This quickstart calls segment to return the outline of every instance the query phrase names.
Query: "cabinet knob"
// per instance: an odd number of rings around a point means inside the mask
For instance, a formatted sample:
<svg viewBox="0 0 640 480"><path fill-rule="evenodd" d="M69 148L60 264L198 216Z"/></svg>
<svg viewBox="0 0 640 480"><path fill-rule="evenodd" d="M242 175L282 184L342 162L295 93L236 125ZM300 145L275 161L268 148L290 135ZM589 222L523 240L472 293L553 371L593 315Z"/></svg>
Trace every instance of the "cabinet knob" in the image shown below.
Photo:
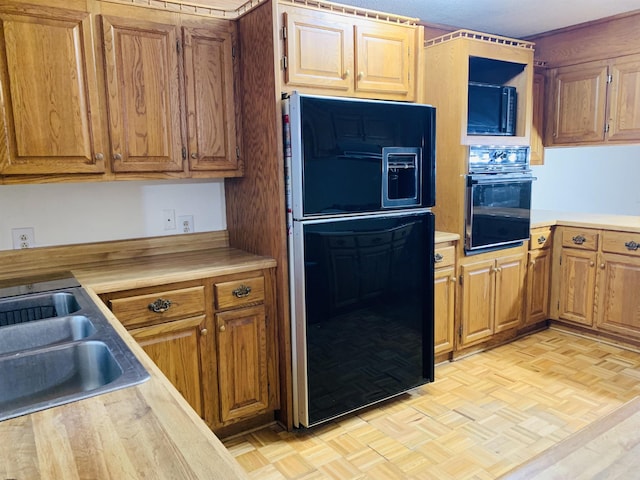
<svg viewBox="0 0 640 480"><path fill-rule="evenodd" d="M104 157L103 153L96 153L95 158L95 160L100 161L101 161L105 158Z"/></svg>
<svg viewBox="0 0 640 480"><path fill-rule="evenodd" d="M601 269L605 269L605 264L603 263L601 263L600 266Z"/></svg>
<svg viewBox="0 0 640 480"><path fill-rule="evenodd" d="M456 278L455 276L451 276L450 278L450 282L455 283L456 283Z"/></svg>
<svg viewBox="0 0 640 480"><path fill-rule="evenodd" d="M537 242L538 244L542 244L546 242L547 238L543 235L542 234L539 238L538 236Z"/></svg>
<svg viewBox="0 0 640 480"><path fill-rule="evenodd" d="M148 309L155 313L164 313L169 309L172 304L171 300L159 298L148 305Z"/></svg>
<svg viewBox="0 0 640 480"><path fill-rule="evenodd" d="M120 153L116 153L113 155L113 159L117 161L123 160L122 159L122 155Z"/></svg>
<svg viewBox="0 0 640 480"><path fill-rule="evenodd" d="M205 328L203 328L200 333L204 336L208 334L208 330Z"/></svg>
<svg viewBox="0 0 640 480"><path fill-rule="evenodd" d="M529 263L533 266L537 263L535 262L537 261L533 260Z"/></svg>
<svg viewBox="0 0 640 480"><path fill-rule="evenodd" d="M197 159L198 157L197 153L196 152L192 152L194 153L190 153L192 154L190 155L192 159Z"/></svg>
<svg viewBox="0 0 640 480"><path fill-rule="evenodd" d="M350 75L350 70L348 69L344 72L343 77L343 79L347 79Z"/></svg>
<svg viewBox="0 0 640 480"><path fill-rule="evenodd" d="M437 263L442 262L444 258L442 254L438 253L437 252L434 256L434 262Z"/></svg>
<svg viewBox="0 0 640 480"><path fill-rule="evenodd" d="M219 326L219 330L220 332L224 332L226 330L226 326L223 324Z"/></svg>
<svg viewBox="0 0 640 480"><path fill-rule="evenodd" d="M594 261L590 261L589 263L591 267L595 266L595 262Z"/></svg>
<svg viewBox="0 0 640 480"><path fill-rule="evenodd" d="M358 79L361 80L364 78L364 72L359 72L358 75Z"/></svg>

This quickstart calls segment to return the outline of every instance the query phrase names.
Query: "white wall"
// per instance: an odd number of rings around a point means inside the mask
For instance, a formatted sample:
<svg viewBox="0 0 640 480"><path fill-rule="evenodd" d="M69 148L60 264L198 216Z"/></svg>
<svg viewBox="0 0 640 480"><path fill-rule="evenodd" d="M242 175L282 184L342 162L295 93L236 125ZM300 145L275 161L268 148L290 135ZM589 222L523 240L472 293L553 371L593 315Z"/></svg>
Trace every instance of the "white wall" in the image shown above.
<svg viewBox="0 0 640 480"><path fill-rule="evenodd" d="M195 232L222 230L226 228L224 180L184 180L180 181L134 181L29 185L0 185L0 250L13 249L11 228L33 227L36 246L47 246L177 234L177 230L164 230L163 209L174 209L176 218L181 215L193 215Z"/></svg>
<svg viewBox="0 0 640 480"><path fill-rule="evenodd" d="M545 165L531 167L538 180L533 183L532 196L532 208L536 209L578 212L629 215L640 216L640 145L620 145L612 146L549 148L545 149Z"/></svg>

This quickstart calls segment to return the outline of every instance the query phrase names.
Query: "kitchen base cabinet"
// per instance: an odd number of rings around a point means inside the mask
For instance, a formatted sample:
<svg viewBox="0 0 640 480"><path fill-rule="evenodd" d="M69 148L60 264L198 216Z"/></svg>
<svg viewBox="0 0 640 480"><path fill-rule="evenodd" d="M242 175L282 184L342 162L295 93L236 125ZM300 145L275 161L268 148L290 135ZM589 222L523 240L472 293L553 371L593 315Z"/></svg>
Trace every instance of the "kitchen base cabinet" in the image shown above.
<svg viewBox="0 0 640 480"><path fill-rule="evenodd" d="M217 350L219 354L218 368L219 372L218 379L220 411L220 420L224 423L262 413L267 410L269 403L269 386L267 370L267 349L266 314L263 304L255 307L243 308L219 313L215 315L217 330Z"/></svg>
<svg viewBox="0 0 640 480"><path fill-rule="evenodd" d="M460 310L461 314L460 323L460 346L465 347L489 340L494 335L514 328L520 325L522 317L522 295L524 275L524 254L516 254L495 258L490 258L469 263L464 262L461 266Z"/></svg>
<svg viewBox="0 0 640 480"><path fill-rule="evenodd" d="M551 269L551 259L552 261L551 249L552 239L551 228L541 228L532 230L530 243L529 244L528 261L526 272L526 281L524 323L525 326L536 324L549 318Z"/></svg>
<svg viewBox="0 0 640 480"><path fill-rule="evenodd" d="M207 353L211 351L207 344L207 333L211 331L210 320L205 315L129 330L132 336L199 415L204 416L201 386L203 382L202 364L206 361Z"/></svg>
<svg viewBox="0 0 640 480"><path fill-rule="evenodd" d="M557 315L559 319L590 327L594 325L593 321L596 273L597 252L600 232L587 229L561 228L559 233L560 249L559 266L560 270L559 283L559 292L557 300Z"/></svg>
<svg viewBox="0 0 640 480"><path fill-rule="evenodd" d="M197 281L102 294L103 300L161 370L213 430L231 434L242 430L245 423L257 426L256 421L267 422L273 420L274 410L279 407L277 374L278 368L275 326L273 320L275 314L274 269L262 270L203 279Z"/></svg>
<svg viewBox="0 0 640 480"><path fill-rule="evenodd" d="M435 245L434 262L434 352L437 358L454 351L454 329L455 299L456 279L455 264L456 248L455 244L449 243Z"/></svg>

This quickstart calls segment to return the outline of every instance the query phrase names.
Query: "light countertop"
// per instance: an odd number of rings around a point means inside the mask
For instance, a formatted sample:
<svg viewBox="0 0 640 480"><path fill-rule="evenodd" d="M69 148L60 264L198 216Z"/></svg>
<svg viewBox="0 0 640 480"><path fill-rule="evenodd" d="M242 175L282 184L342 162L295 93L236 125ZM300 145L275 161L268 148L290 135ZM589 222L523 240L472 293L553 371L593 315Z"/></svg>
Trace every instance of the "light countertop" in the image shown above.
<svg viewBox="0 0 640 480"><path fill-rule="evenodd" d="M617 215L607 214L597 214L574 212L567 212L551 210L532 210L531 215L531 228L557 225L614 230L636 232L640 232L640 216Z"/></svg>

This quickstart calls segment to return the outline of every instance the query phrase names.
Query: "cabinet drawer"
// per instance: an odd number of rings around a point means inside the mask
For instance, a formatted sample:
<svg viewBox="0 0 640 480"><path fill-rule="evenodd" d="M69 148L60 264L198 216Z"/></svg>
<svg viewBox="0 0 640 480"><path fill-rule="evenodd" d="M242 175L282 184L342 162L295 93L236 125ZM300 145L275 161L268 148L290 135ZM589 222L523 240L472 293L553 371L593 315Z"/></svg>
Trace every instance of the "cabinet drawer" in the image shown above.
<svg viewBox="0 0 640 480"><path fill-rule="evenodd" d="M640 257L640 233L631 233L608 231L603 232L602 245L602 250L606 252L637 256Z"/></svg>
<svg viewBox="0 0 640 480"><path fill-rule="evenodd" d="M447 267L454 264L455 256L455 246L449 246L439 247L436 245L434 256L434 267L437 268Z"/></svg>
<svg viewBox="0 0 640 480"><path fill-rule="evenodd" d="M244 305L256 303L264 301L264 277L261 276L220 283L214 284L216 310L221 310L233 308Z"/></svg>
<svg viewBox="0 0 640 480"><path fill-rule="evenodd" d="M586 229L565 228L562 232L562 246L565 247L576 248L586 250L596 251L598 249L599 235L599 231Z"/></svg>
<svg viewBox="0 0 640 480"><path fill-rule="evenodd" d="M154 293L110 300L111 309L120 322L128 328L132 328L144 324L154 324L195 315L204 312L205 306L204 286L196 286L190 288L162 291Z"/></svg>
<svg viewBox="0 0 640 480"><path fill-rule="evenodd" d="M529 250L546 249L550 247L552 243L552 235L551 228L541 228L532 230L529 245Z"/></svg>

